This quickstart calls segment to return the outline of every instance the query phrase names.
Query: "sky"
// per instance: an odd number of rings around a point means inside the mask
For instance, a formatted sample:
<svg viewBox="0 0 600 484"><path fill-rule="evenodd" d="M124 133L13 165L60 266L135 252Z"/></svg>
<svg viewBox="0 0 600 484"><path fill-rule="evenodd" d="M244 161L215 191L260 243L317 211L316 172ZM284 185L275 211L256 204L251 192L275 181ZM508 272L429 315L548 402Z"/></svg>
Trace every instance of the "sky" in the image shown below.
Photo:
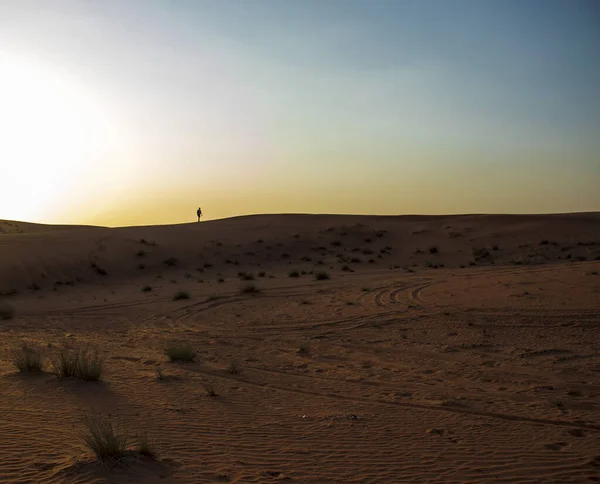
<svg viewBox="0 0 600 484"><path fill-rule="evenodd" d="M198 205L208 219L259 213L443 214L456 213L532 213L600 211L600 3L592 0L122 0L0 0L0 218L47 223L78 223L114 226L194 222Z"/></svg>

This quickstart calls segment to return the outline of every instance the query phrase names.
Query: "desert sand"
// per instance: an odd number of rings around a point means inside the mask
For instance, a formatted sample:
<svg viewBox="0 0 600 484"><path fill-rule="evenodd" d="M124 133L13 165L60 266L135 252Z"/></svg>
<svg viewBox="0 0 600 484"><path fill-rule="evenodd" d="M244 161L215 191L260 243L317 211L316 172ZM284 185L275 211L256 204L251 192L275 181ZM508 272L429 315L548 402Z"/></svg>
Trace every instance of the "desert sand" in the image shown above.
<svg viewBox="0 0 600 484"><path fill-rule="evenodd" d="M13 316L0 321L0 483L292 482L297 483L464 483L508 482L555 483L600 481L600 214L419 216L260 215L181 225L116 228L41 225L0 221L0 306L14 310ZM81 441L82 417L94 411L112 414L132 438L147 434L159 457L100 463ZM62 349L94 348L105 361L105 370L99 383L57 378L49 367L41 374L18 373L11 356L24 343L41 347L48 358ZM164 347L174 343L188 343L198 350L196 362L169 362ZM190 299L174 300L176 292L186 292ZM259 292L242 292L251 283Z"/></svg>

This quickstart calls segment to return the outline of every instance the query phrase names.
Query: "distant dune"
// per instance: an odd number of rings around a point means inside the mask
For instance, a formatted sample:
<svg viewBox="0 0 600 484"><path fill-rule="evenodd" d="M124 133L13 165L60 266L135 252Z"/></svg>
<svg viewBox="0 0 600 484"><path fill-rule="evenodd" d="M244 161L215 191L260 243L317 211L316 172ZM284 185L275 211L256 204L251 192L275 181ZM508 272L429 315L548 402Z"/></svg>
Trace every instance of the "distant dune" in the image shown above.
<svg viewBox="0 0 600 484"><path fill-rule="evenodd" d="M33 287L50 288L60 283L83 284L106 278L114 279L142 276L144 271L165 272L174 267L164 264L168 258L176 258L178 267L193 270L207 263L212 264L212 271L227 276L243 269L287 270L292 267L302 270L323 266L335 272L348 265L355 271L417 269L421 270L438 267L457 268L471 265L544 264L570 260L592 260L600 257L600 213L578 213L574 214L529 215L376 216L283 214L245 216L199 223L115 228L41 225L22 222L0 221L0 293L13 293Z"/></svg>
<svg viewBox="0 0 600 484"><path fill-rule="evenodd" d="M538 264L555 263L562 260L591 260L600 257L600 213L545 215L463 215L441 216L408 215L402 216L312 215L293 214L245 216L206 222L174 225L110 228L82 226L44 225L0 220L0 293L19 291L32 287L52 288L55 284L95 282L99 277L115 279L141 276L145 271L164 272L170 270L164 261L176 257L179 268L195 269L206 263L212 264L214 273L219 272L226 276L236 272L240 266L249 269L286 270L291 267L307 270L321 265L335 271L348 264L355 271L408 268L457 267L473 265Z"/></svg>

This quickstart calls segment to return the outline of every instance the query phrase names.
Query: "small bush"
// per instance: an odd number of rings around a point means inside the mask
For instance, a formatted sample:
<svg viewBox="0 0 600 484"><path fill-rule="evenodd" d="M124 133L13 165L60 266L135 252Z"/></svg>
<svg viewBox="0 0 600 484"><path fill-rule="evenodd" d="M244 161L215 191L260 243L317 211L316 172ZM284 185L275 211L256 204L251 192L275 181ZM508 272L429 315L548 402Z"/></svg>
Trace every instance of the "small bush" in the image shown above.
<svg viewBox="0 0 600 484"><path fill-rule="evenodd" d="M178 259L174 257L169 257L171 258L168 258L163 261L166 266L172 267L177 266L178 262Z"/></svg>
<svg viewBox="0 0 600 484"><path fill-rule="evenodd" d="M254 277L252 273L240 272L239 271L238 276L241 280L250 281L254 280Z"/></svg>
<svg viewBox="0 0 600 484"><path fill-rule="evenodd" d="M324 280L328 280L330 279L330 275L326 272L324 271L320 271L315 274L315 280L320 280L318 281Z"/></svg>
<svg viewBox="0 0 600 484"><path fill-rule="evenodd" d="M208 384L204 386L206 387L205 388L207 396L212 397L217 397L218 395L215 389L212 385Z"/></svg>
<svg viewBox="0 0 600 484"><path fill-rule="evenodd" d="M147 435L145 434L139 437L136 444L136 449L139 454L152 460L157 460L158 456L157 452L149 440Z"/></svg>
<svg viewBox="0 0 600 484"><path fill-rule="evenodd" d="M190 294L184 291L179 291L174 295L173 300L176 301L181 300L185 300L190 299Z"/></svg>
<svg viewBox="0 0 600 484"><path fill-rule="evenodd" d="M147 285L142 288L142 292L149 292L153 290L152 287Z"/></svg>
<svg viewBox="0 0 600 484"><path fill-rule="evenodd" d="M101 379L104 365L104 361L96 352L92 352L88 350L62 350L53 361L53 369L58 378L73 378L80 379L84 381L97 381Z"/></svg>
<svg viewBox="0 0 600 484"><path fill-rule="evenodd" d="M139 250L136 252L136 256L139 257L143 257L147 254L146 253L144 250Z"/></svg>
<svg viewBox="0 0 600 484"><path fill-rule="evenodd" d="M160 367L156 367L155 370L156 376L158 380L165 380L166 376L165 376L162 368Z"/></svg>
<svg viewBox="0 0 600 484"><path fill-rule="evenodd" d="M44 363L44 358L41 350L23 343L22 347L13 354L13 363L20 372L39 372L43 371Z"/></svg>
<svg viewBox="0 0 600 484"><path fill-rule="evenodd" d="M98 414L93 414L83 418L86 429L81 434L81 438L86 445L96 456L101 461L110 458L116 459L126 455L129 439L121 427L118 422L114 423L111 417Z"/></svg>
<svg viewBox="0 0 600 484"><path fill-rule="evenodd" d="M165 347L165 353L171 362L176 362L174 361L192 362L195 360L198 352L196 348L188 344L182 345L172 345Z"/></svg>
<svg viewBox="0 0 600 484"><path fill-rule="evenodd" d="M7 303L0 303L0 319L3 320L9 320L14 318L15 316L15 310L12 306Z"/></svg>
<svg viewBox="0 0 600 484"><path fill-rule="evenodd" d="M437 254L439 252L437 247L435 246L433 246L428 249L430 254Z"/></svg>
<svg viewBox="0 0 600 484"><path fill-rule="evenodd" d="M260 289L255 285L251 283L246 285L241 288L241 293L246 294L256 294L260 292Z"/></svg>
<svg viewBox="0 0 600 484"><path fill-rule="evenodd" d="M231 360L228 366L227 371L231 374L238 374L239 372L240 371L237 363L236 360Z"/></svg>
<svg viewBox="0 0 600 484"><path fill-rule="evenodd" d="M262 271L258 273L258 275L261 279L262 278L266 277L266 272L264 271Z"/></svg>
<svg viewBox="0 0 600 484"><path fill-rule="evenodd" d="M288 272L288 276L291 278L296 278L300 277L300 273L296 270Z"/></svg>
<svg viewBox="0 0 600 484"><path fill-rule="evenodd" d="M308 343L304 342L299 345L298 353L303 354L308 354L310 351L310 346Z"/></svg>

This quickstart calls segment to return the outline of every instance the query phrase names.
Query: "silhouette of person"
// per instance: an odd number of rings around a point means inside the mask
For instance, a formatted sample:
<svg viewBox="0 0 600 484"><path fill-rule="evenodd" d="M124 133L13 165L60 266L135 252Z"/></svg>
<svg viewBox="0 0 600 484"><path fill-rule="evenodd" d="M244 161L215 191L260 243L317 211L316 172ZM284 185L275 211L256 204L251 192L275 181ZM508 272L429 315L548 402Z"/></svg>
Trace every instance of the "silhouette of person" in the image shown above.
<svg viewBox="0 0 600 484"><path fill-rule="evenodd" d="M198 222L199 222L202 215L202 212L200 206L197 211Z"/></svg>

